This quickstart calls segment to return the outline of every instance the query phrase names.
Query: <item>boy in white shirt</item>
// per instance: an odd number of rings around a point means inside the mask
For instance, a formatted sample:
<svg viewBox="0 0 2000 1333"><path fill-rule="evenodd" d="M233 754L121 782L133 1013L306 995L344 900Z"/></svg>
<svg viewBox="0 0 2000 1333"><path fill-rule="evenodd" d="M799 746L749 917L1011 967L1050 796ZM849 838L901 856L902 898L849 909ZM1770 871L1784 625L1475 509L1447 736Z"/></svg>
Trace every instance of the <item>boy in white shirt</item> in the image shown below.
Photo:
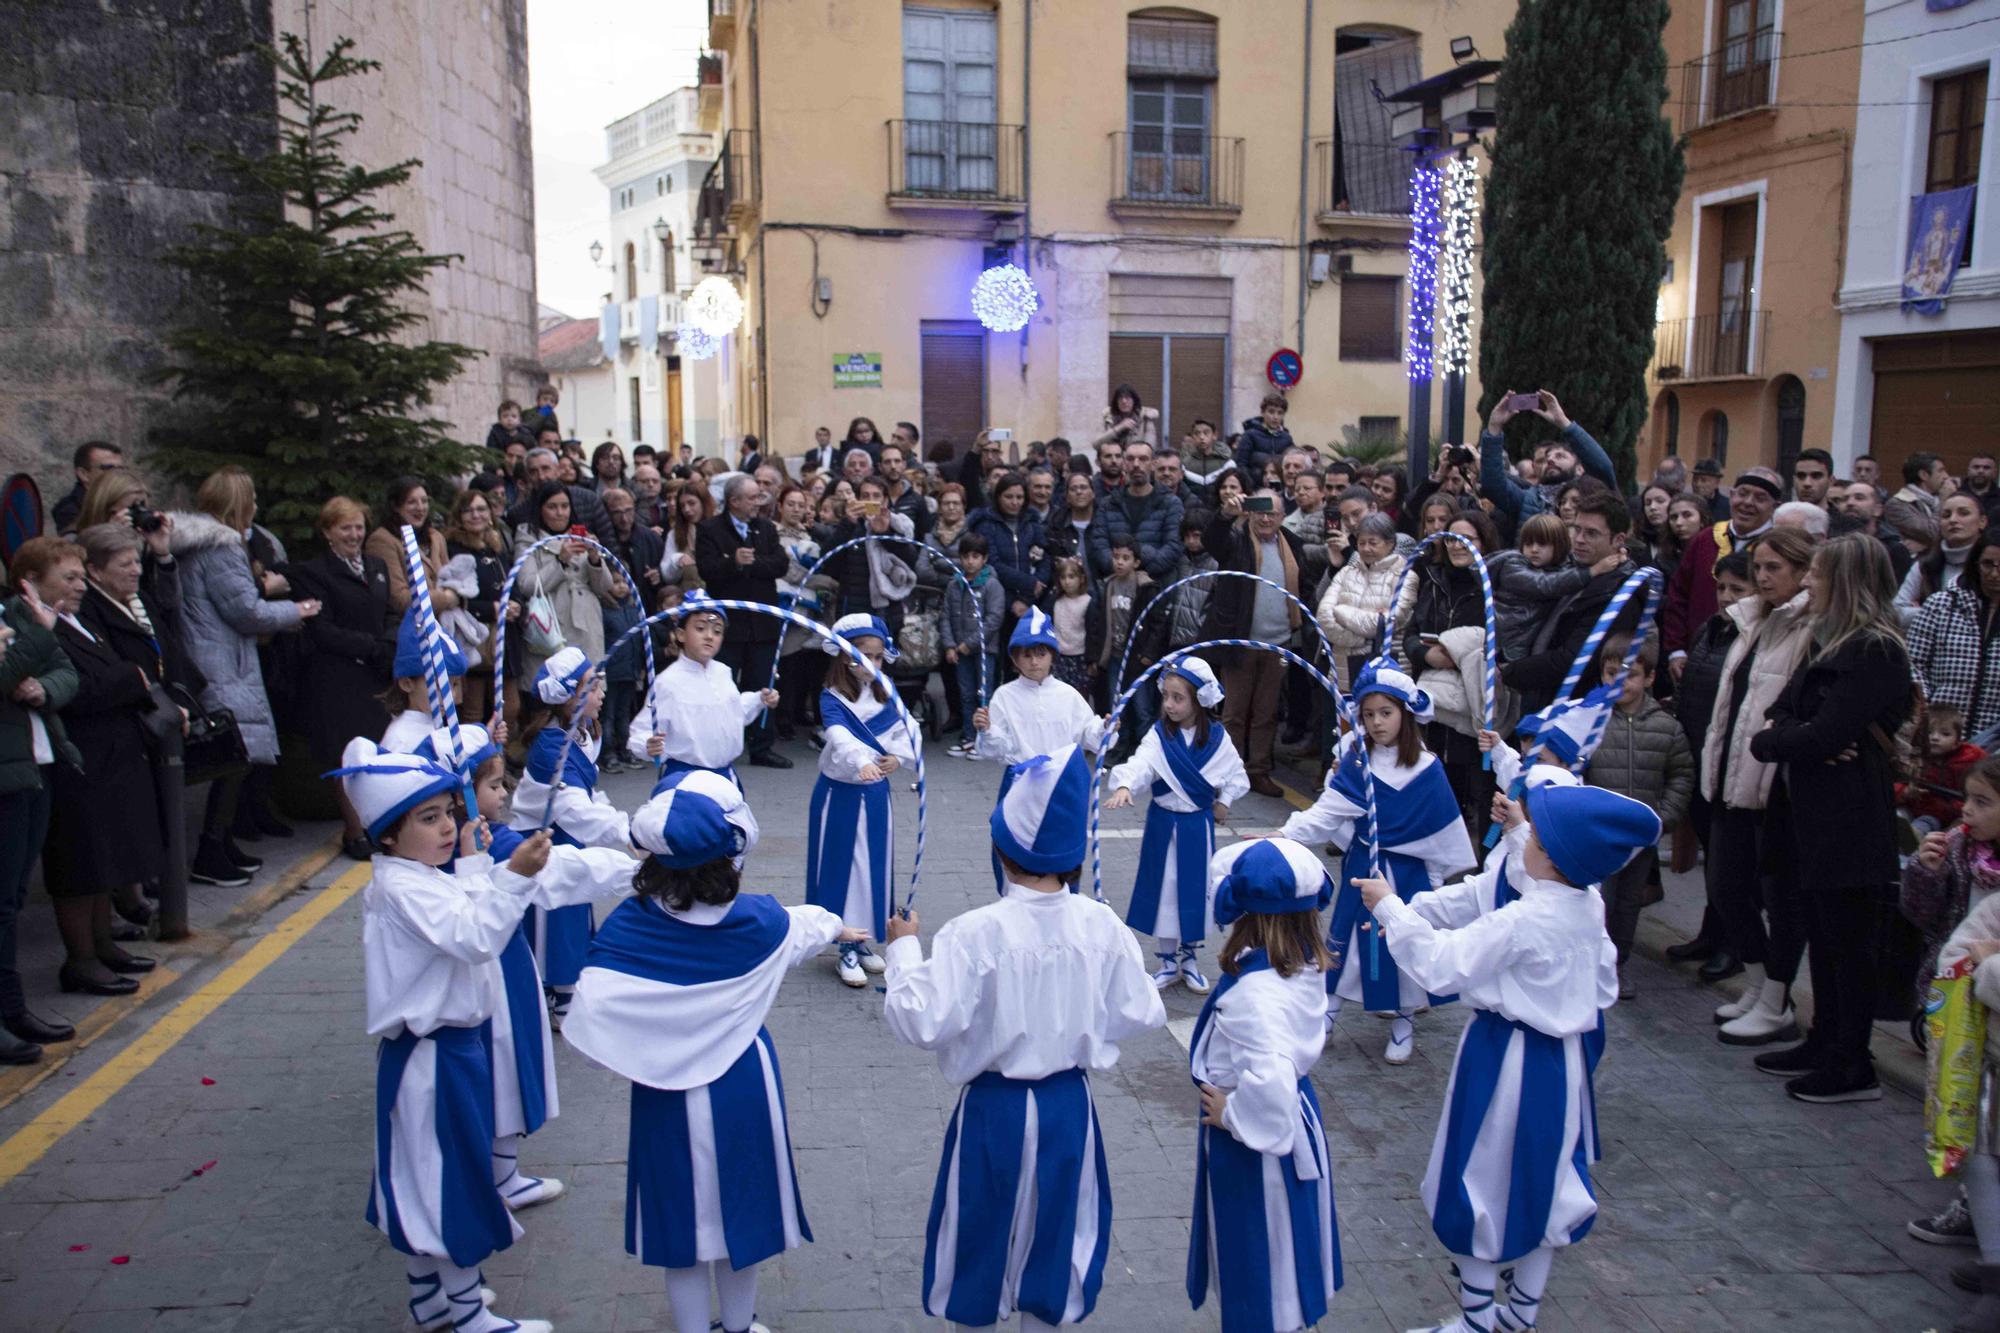
<svg viewBox="0 0 2000 1333"><path fill-rule="evenodd" d="M730 668L716 659L727 631L727 616L698 591L689 593L675 618L681 655L657 674L646 703L631 720L627 749L630 756L660 764L660 778L695 769L717 772L740 787L733 765L743 750L743 731L765 709L779 703L776 690L739 690Z"/></svg>

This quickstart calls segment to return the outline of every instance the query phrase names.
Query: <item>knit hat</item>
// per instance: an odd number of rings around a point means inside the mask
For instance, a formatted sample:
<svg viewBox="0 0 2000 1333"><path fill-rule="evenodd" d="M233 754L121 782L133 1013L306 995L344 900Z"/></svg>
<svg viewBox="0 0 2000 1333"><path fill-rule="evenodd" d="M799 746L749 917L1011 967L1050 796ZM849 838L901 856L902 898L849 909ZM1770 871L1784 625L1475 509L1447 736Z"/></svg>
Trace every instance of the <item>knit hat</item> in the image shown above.
<svg viewBox="0 0 2000 1333"><path fill-rule="evenodd" d="M1430 696L1406 673L1397 666L1393 658L1383 656L1372 659L1364 666L1353 684L1352 697L1357 709L1362 698L1369 694L1380 694L1398 700L1408 708L1417 722L1427 724L1433 720L1434 713Z"/></svg>
<svg viewBox="0 0 2000 1333"><path fill-rule="evenodd" d="M1046 646L1052 653L1060 651L1052 618L1040 608L1031 607L1027 614L1020 618L1010 638L1008 647L1010 654L1014 651L1031 646Z"/></svg>
<svg viewBox="0 0 2000 1333"><path fill-rule="evenodd" d="M1092 779L1090 767L1081 747L1073 744L1048 755L1036 756L1009 768L1006 787L990 818L991 837L999 852L1020 868L1038 874L1057 874L1075 869L1083 863L1086 846L1086 826Z"/></svg>
<svg viewBox="0 0 2000 1333"><path fill-rule="evenodd" d="M322 776L341 778L344 791L373 843L405 813L434 796L460 789L461 778L430 757L380 750L374 741L359 736L348 743L342 757L342 767Z"/></svg>
<svg viewBox="0 0 2000 1333"><path fill-rule="evenodd" d="M1237 843L1218 852L1211 861L1209 871L1216 925L1226 927L1247 913L1272 915L1325 909L1335 889L1321 859L1301 843L1286 837L1272 837Z"/></svg>
<svg viewBox="0 0 2000 1333"><path fill-rule="evenodd" d="M459 745L464 757L459 767L460 773L469 777L487 760L501 753L500 747L492 741L488 732L484 727L474 724L459 727ZM411 751L416 755L446 765L445 757L452 751L447 728L437 728Z"/></svg>
<svg viewBox="0 0 2000 1333"><path fill-rule="evenodd" d="M535 697L545 704L559 705L567 702L573 698L590 668L589 658L581 649L574 646L565 646L547 659L535 675L531 687Z"/></svg>
<svg viewBox="0 0 2000 1333"><path fill-rule="evenodd" d="M1184 653L1169 659L1163 670L1164 674L1178 676L1193 687L1196 701L1202 708L1212 708L1221 703L1224 697L1223 689L1212 667L1200 657Z"/></svg>
<svg viewBox="0 0 2000 1333"><path fill-rule="evenodd" d="M1550 785L1529 790L1525 801L1537 840L1569 884L1581 888L1597 884L1629 862L1637 852L1657 843L1663 830L1659 816L1644 803L1600 787Z"/></svg>
<svg viewBox="0 0 2000 1333"><path fill-rule="evenodd" d="M418 608L414 600L406 611L398 630L392 673L397 678L423 678L426 673L423 652L423 636L418 624ZM452 637L439 630L444 666L449 676L458 677L466 675L467 665L462 652Z"/></svg>
<svg viewBox="0 0 2000 1333"><path fill-rule="evenodd" d="M669 621L683 624L689 616L702 611L722 619L726 627L728 619L726 611L714 604L714 599L701 589L691 589L685 593L681 602L667 612Z"/></svg>
<svg viewBox="0 0 2000 1333"><path fill-rule="evenodd" d="M709 771L691 770L674 776L679 780L665 786L630 818L630 836L635 845L669 868L691 868L728 857L739 863L758 841L758 823L739 790L725 778Z"/></svg>
<svg viewBox="0 0 2000 1333"><path fill-rule="evenodd" d="M1589 760L1594 749L1593 733L1601 741L1605 721L1622 695L1622 686L1600 685L1579 699L1561 699L1537 712L1523 716L1516 729L1517 735L1529 741L1539 740L1546 760L1573 769Z"/></svg>
<svg viewBox="0 0 2000 1333"><path fill-rule="evenodd" d="M893 635L879 616L866 613L853 613L840 618L831 626L830 637L822 640L822 648L828 655L840 655L842 650L834 640L839 638L853 645L866 638L877 638L884 644L884 661L894 663L900 655Z"/></svg>

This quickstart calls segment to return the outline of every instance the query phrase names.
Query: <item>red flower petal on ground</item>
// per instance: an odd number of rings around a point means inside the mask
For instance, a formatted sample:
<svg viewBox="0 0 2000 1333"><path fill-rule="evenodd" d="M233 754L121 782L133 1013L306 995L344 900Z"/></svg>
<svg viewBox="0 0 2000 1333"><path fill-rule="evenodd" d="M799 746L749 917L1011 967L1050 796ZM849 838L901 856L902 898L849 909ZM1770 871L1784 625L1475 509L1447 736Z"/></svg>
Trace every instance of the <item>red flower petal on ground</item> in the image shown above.
<svg viewBox="0 0 2000 1333"><path fill-rule="evenodd" d="M87 1243L70 1245L68 1249L70 1253L75 1253L87 1251L93 1247Z"/></svg>
<svg viewBox="0 0 2000 1333"><path fill-rule="evenodd" d="M200 1081L202 1086L214 1086L216 1082L213 1078L204 1076Z"/></svg>
<svg viewBox="0 0 2000 1333"><path fill-rule="evenodd" d="M109 1262L114 1265L127 1265L130 1261L130 1255L121 1255L112 1257Z"/></svg>
<svg viewBox="0 0 2000 1333"><path fill-rule="evenodd" d="M195 1176L200 1176L217 1166L217 1160L210 1160L195 1169L191 1174Z"/></svg>

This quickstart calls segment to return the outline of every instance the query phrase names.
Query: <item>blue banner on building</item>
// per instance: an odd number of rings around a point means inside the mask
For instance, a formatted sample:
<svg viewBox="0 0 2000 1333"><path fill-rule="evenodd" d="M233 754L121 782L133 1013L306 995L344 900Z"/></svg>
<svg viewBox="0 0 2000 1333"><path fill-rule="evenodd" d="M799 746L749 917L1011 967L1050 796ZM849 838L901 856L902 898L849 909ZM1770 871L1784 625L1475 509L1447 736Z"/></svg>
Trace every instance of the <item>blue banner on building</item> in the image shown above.
<svg viewBox="0 0 2000 1333"><path fill-rule="evenodd" d="M620 307L614 303L606 303L601 310L600 341L606 360L614 364L618 361L620 333Z"/></svg>
<svg viewBox="0 0 2000 1333"><path fill-rule="evenodd" d="M659 320L658 297L654 295L645 295L640 298L639 316L641 324L640 331L641 350L649 355L657 351L659 336Z"/></svg>
<svg viewBox="0 0 2000 1333"><path fill-rule="evenodd" d="M1902 283L1902 311L1932 316L1942 312L1963 253L1976 187L1966 186L1912 198L1908 250Z"/></svg>
<svg viewBox="0 0 2000 1333"><path fill-rule="evenodd" d="M1926 6L1927 12L1943 12L1962 7L1971 0L1926 0Z"/></svg>

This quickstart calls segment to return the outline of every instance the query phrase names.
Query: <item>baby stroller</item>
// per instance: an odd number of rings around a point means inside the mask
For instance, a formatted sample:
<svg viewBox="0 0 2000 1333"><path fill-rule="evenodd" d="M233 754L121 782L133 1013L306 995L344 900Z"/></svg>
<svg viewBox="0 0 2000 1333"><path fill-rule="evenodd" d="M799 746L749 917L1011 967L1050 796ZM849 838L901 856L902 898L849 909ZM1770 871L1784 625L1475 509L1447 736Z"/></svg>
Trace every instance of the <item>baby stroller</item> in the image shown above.
<svg viewBox="0 0 2000 1333"><path fill-rule="evenodd" d="M888 665L888 674L905 706L918 721L927 739L936 740L939 734L941 718L928 688L930 679L942 661L941 626L944 590L921 585L915 586L903 602L901 623L896 632L898 660Z"/></svg>

